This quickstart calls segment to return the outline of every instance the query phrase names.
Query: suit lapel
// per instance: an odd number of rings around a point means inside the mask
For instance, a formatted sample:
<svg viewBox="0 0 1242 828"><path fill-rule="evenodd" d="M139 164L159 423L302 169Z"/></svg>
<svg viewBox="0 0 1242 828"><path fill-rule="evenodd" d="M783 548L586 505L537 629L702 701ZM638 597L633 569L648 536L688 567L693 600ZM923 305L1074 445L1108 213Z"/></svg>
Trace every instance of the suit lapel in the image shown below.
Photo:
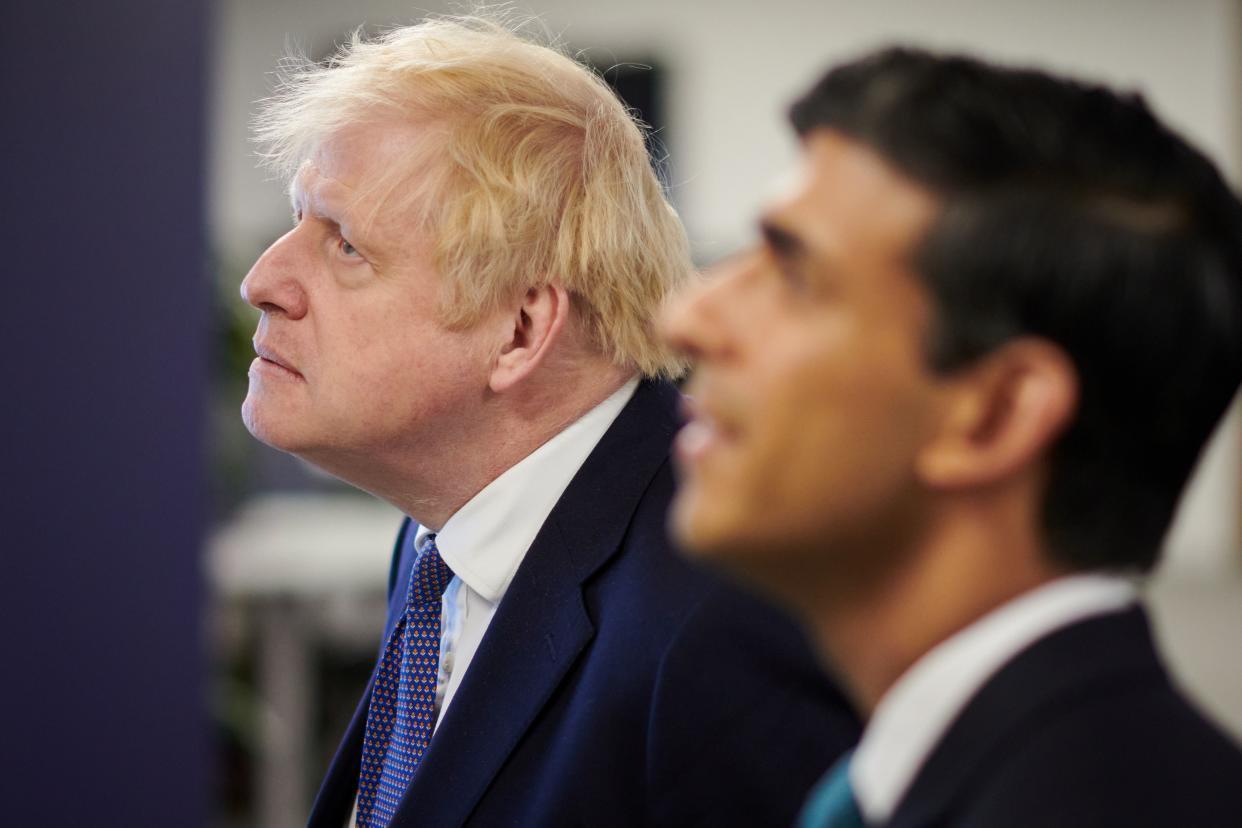
<svg viewBox="0 0 1242 828"><path fill-rule="evenodd" d="M989 757L1006 743L1015 730L1066 698L1153 681L1168 681L1158 662L1144 611L1138 608L1091 618L1055 632L1031 646L1002 668L971 700L930 755L889 822L886 828L909 828L943 824L946 813L989 765Z"/></svg>
<svg viewBox="0 0 1242 828"><path fill-rule="evenodd" d="M527 552L473 659L467 675L430 744L393 823L404 819L427 825L462 825L521 739L596 632L583 602L582 583L617 553L642 494L667 458L669 441L677 426L677 391L668 385L643 382L569 485Z"/></svg>

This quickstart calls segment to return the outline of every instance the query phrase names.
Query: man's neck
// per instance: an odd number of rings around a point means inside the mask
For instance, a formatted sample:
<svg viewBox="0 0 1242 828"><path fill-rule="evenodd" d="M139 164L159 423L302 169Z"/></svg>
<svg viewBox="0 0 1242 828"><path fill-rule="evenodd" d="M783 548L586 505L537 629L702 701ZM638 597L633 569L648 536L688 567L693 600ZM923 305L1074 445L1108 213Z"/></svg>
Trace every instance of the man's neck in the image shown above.
<svg viewBox="0 0 1242 828"><path fill-rule="evenodd" d="M366 484L353 480L348 481L397 507L420 524L437 530L457 511L487 485L620 389L633 373L618 369L600 371L589 377L562 378L558 394L549 389L522 389L523 393L495 399L484 416L449 439L394 456L389 464L371 463L366 472ZM437 470L428 477L427 470Z"/></svg>
<svg viewBox="0 0 1242 828"><path fill-rule="evenodd" d="M1062 571L1048 563L1034 541L1002 540L986 532L954 531L934 539L906 557L901 569L869 584L853 584L843 588L828 587L811 612L810 625L822 651L837 670L860 712L867 718L886 692L906 670L934 646L1010 600L1061 575Z"/></svg>

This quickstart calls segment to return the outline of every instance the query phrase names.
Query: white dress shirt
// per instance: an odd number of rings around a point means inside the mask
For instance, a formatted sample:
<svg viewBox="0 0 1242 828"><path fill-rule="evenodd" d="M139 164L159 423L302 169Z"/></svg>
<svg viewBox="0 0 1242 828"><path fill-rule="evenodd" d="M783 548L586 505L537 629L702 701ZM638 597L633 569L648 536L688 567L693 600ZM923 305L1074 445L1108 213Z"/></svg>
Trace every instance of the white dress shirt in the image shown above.
<svg viewBox="0 0 1242 828"><path fill-rule="evenodd" d="M1136 600L1136 589L1129 580L1113 576L1089 574L1063 577L1012 600L937 645L911 666L881 699L865 729L849 769L850 781L861 811L868 823L884 823L891 817L921 767L960 712L987 680L1024 648L1057 629L1092 616L1123 610Z"/></svg>
<svg viewBox="0 0 1242 828"><path fill-rule="evenodd" d="M634 376L615 393L488 484L448 519L435 538L437 549L454 574L442 597L441 652L436 691L436 729L461 685L472 660L513 577L544 522L583 463L633 395L640 380ZM415 537L415 548L422 549L430 530L420 526ZM348 826L356 826L356 804Z"/></svg>
<svg viewBox="0 0 1242 828"><path fill-rule="evenodd" d="M452 515L434 538L442 558L455 573L442 598L441 653L436 696L438 725L459 687L498 606L532 542L577 471L633 395L639 380L634 377L614 394L495 479ZM420 550L429 530L420 526L414 541Z"/></svg>

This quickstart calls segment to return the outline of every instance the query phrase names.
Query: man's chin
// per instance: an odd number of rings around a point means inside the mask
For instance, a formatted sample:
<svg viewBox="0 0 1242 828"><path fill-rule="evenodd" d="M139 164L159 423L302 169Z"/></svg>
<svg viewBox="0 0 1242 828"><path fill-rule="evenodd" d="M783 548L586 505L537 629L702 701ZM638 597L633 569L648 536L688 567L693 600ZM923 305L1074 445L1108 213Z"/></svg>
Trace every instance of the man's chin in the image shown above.
<svg viewBox="0 0 1242 828"><path fill-rule="evenodd" d="M711 508L704 499L684 489L675 498L670 514L669 526L671 535L677 545L689 558L711 564L730 567L730 562L745 557L748 547L741 538L741 534L733 524Z"/></svg>
<svg viewBox="0 0 1242 828"><path fill-rule="evenodd" d="M300 457L303 453L298 444L281 436L278 432L275 433L269 429L247 427L253 438L268 447L278 451Z"/></svg>
<svg viewBox="0 0 1242 828"><path fill-rule="evenodd" d="M794 608L799 585L790 583L789 571L769 542L753 535L756 525L754 521L732 520L707 508L697 508L693 502L679 493L670 515L670 533L678 547L688 559L714 570L740 586L762 595L774 602Z"/></svg>
<svg viewBox="0 0 1242 828"><path fill-rule="evenodd" d="M241 412L244 425L253 438L276 450L300 456L308 449L304 440L298 438L289 427L289 423L265 412L249 398L243 404Z"/></svg>

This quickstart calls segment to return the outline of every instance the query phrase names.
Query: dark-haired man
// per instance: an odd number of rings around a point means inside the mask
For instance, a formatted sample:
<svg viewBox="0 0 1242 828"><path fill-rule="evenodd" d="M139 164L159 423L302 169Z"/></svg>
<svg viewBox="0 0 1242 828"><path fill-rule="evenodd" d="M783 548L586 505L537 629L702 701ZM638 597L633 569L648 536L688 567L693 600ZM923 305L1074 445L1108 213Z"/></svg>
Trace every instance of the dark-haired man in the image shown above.
<svg viewBox="0 0 1242 828"><path fill-rule="evenodd" d="M1159 663L1130 576L1151 569L1181 489L1242 376L1242 207L1209 161L1158 122L1139 99L1029 71L900 49L881 52L829 72L791 111L805 151L801 178L762 218L762 242L669 312L665 328L674 343L695 359L693 417L678 439L684 482L675 502L674 529L688 547L751 578L801 612L869 722L859 749L827 776L802 815L805 825L975 826L1242 825L1242 753L1182 698Z"/></svg>

